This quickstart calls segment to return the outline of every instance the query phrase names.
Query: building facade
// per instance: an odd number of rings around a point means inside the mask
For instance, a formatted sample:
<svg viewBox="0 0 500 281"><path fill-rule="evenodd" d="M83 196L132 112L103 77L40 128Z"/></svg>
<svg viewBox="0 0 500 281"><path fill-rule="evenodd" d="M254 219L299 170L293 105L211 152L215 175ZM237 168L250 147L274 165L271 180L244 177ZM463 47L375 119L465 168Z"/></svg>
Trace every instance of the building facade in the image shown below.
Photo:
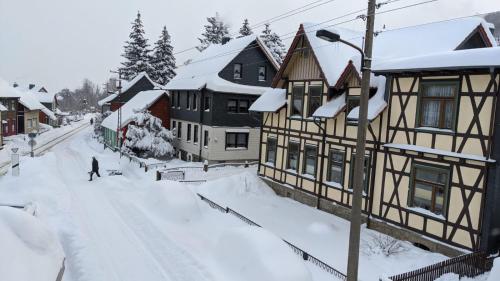
<svg viewBox="0 0 500 281"><path fill-rule="evenodd" d="M171 127L176 137L174 144L178 158L189 161L197 161L206 160L214 162L257 160L260 140L260 115L249 113L249 107L271 84L278 66L267 48L255 35L232 40L224 45L217 45L211 46L189 64L180 68L177 75L166 86L171 96ZM215 54L229 52L229 55L222 57Z"/></svg>
<svg viewBox="0 0 500 281"><path fill-rule="evenodd" d="M492 153L498 83L498 68L494 65L471 71L464 65L450 70L443 65L435 71L387 72L380 71L371 86L367 127L362 210L370 227L449 255L458 254L458 249L471 250L498 250L498 236L492 237L492 220L483 209L489 205L489 214L498 220L498 212L489 201L499 196L494 191L499 184L487 180L489 170L497 165ZM263 108L257 106L255 110L263 113L261 145L258 173L280 194L343 217L349 218L352 199L352 182L357 132L357 116L359 111L360 77L356 67L338 46L333 46L330 55L341 66L335 69L317 46L322 46L302 25L272 85L283 90L282 100L273 107ZM455 42L452 50L491 46L491 42L478 40L473 34L481 34L483 30L476 26ZM378 39L379 46L385 43Z"/></svg>

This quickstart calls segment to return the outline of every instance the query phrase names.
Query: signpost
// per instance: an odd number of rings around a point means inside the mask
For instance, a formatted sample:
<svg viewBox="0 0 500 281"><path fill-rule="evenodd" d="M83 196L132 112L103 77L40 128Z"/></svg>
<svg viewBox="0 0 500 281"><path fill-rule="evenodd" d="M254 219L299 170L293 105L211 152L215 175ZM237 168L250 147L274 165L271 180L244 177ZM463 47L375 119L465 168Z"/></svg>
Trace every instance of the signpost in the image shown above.
<svg viewBox="0 0 500 281"><path fill-rule="evenodd" d="M37 134L32 132L33 133L29 133L28 136L30 139L28 143L30 145L31 149L30 156L33 157L34 157L34 147L36 144L35 137L36 139Z"/></svg>
<svg viewBox="0 0 500 281"><path fill-rule="evenodd" d="M20 172L19 163L19 159L18 148L16 147L12 148L11 149L12 153L11 155L12 173L13 176L19 176Z"/></svg>

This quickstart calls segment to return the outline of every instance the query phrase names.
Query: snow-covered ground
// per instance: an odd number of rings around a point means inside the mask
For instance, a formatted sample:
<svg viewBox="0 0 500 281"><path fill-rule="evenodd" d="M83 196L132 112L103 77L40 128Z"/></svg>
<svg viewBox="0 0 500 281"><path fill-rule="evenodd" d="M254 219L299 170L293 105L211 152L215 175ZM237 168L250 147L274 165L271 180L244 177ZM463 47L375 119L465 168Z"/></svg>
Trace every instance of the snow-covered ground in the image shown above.
<svg viewBox="0 0 500 281"><path fill-rule="evenodd" d="M91 138L91 129L87 128L54 147L51 151L39 157L22 161L21 177L14 177L8 174L0 178L0 204L23 204L34 202L37 207L37 216L51 227L62 243L66 258L65 281L192 280L236 281L241 280L310 281L336 280L333 276L309 262L305 262L278 238L284 238L343 272L346 268L348 222L293 201L276 196L255 174L255 168L228 168L225 172L209 171L208 183L193 185L168 181L154 182L155 171L144 172L138 165L108 150ZM426 252L406 243L402 252L386 257L373 242L376 233L364 228L360 269L361 280L377 280L381 276L404 272L445 259L442 255ZM263 229L248 226L237 218L214 210L196 196L196 191L225 206L228 206L262 225ZM87 173L90 169L92 155L99 160L101 177L89 182ZM107 169L121 169L123 176L107 176ZM176 160L169 163L167 167L182 164Z"/></svg>

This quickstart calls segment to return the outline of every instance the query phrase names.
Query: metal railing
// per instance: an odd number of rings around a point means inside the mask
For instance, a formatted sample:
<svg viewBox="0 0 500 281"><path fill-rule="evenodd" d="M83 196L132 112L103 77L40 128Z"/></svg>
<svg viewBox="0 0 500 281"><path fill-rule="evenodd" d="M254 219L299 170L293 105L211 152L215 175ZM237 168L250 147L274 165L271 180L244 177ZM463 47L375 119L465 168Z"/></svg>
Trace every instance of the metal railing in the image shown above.
<svg viewBox="0 0 500 281"><path fill-rule="evenodd" d="M321 269L331 274L337 278L341 280L346 280L347 276L341 272L334 268L317 258L311 255L307 252L291 243L283 239L282 239L295 253L301 256L303 260L308 261L315 265ZM234 210L228 207L223 207L215 202L202 195L197 193L201 200L207 203L211 207L223 213L231 214L238 218L244 222L252 226L259 227L263 227L258 224L252 220L248 218Z"/></svg>
<svg viewBox="0 0 500 281"><path fill-rule="evenodd" d="M454 273L462 277L474 277L490 271L493 265L493 258L488 257L487 253L479 252L476 252L467 254L456 257L431 265L413 271L392 276L386 280L399 281L423 281L434 280L448 273Z"/></svg>

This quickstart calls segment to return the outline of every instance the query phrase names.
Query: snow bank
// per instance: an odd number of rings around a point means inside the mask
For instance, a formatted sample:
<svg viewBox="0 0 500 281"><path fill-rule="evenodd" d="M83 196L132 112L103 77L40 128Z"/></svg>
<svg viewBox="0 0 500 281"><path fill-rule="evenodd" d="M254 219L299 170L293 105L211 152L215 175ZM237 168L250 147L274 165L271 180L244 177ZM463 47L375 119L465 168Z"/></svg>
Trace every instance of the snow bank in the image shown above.
<svg viewBox="0 0 500 281"><path fill-rule="evenodd" d="M60 270L64 256L62 248L56 236L40 221L26 212L9 207L0 207L0 276L3 281L35 280L38 281L55 281Z"/></svg>
<svg viewBox="0 0 500 281"><path fill-rule="evenodd" d="M243 196L241 195L247 196L251 195L256 196L276 196L273 190L255 175L249 172L245 172L240 174L208 182L200 186L200 190L205 196L214 195L218 198L224 197Z"/></svg>
<svg viewBox="0 0 500 281"><path fill-rule="evenodd" d="M147 195L147 201L151 210L156 213L158 216L173 222L188 222L199 219L201 215L198 203L199 200L196 195L182 184L177 182L169 181L163 181L161 182L155 182L149 186L149 191Z"/></svg>
<svg viewBox="0 0 500 281"><path fill-rule="evenodd" d="M250 226L246 226L228 230L220 236L217 246L217 259L220 265L228 275L228 280L252 281L259 280L286 281L308 281L312 280L311 274L306 267L305 263L292 250L287 244L270 232L264 229Z"/></svg>
<svg viewBox="0 0 500 281"><path fill-rule="evenodd" d="M493 267L489 274L489 279L488 277L487 281L498 281L500 278L500 258L496 258L494 261Z"/></svg>

